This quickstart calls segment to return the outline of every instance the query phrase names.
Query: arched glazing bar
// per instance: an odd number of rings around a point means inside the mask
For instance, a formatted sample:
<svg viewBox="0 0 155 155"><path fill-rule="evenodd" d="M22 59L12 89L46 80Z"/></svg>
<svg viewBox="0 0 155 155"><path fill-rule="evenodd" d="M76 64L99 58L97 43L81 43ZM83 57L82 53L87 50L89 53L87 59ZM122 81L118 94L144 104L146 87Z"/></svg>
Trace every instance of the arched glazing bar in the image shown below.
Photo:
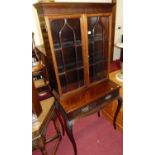
<svg viewBox="0 0 155 155"><path fill-rule="evenodd" d="M93 54L93 67L92 65L93 69L93 77L96 77L97 68L95 68L95 66L98 67L96 66L100 67L96 64L99 64L97 63L104 60L102 60L103 56L103 34L104 32L102 23L100 17L98 16L94 25L92 29L92 36L93 40L92 38ZM100 52L102 54L97 54ZM102 65L101 63L100 65ZM100 47L102 48L99 48Z"/></svg>
<svg viewBox="0 0 155 155"><path fill-rule="evenodd" d="M77 49L77 45L75 32L71 25L68 22L66 18L64 19L64 23L60 31L59 32L59 37L61 49L62 54L62 58L64 69L65 76L66 82L66 87L67 87L69 82L67 77L66 70L67 72L67 68L66 66L64 53L65 47L68 44L70 44L73 49L74 47L73 51L75 52L75 60L76 68L78 68L78 60ZM69 40L66 40L67 37L64 35L63 37L63 32L66 32L66 34L69 34ZM79 78L79 73L77 69L76 70L78 83L80 81ZM64 39L67 42L65 43L64 44ZM73 47L72 45L73 43Z"/></svg>

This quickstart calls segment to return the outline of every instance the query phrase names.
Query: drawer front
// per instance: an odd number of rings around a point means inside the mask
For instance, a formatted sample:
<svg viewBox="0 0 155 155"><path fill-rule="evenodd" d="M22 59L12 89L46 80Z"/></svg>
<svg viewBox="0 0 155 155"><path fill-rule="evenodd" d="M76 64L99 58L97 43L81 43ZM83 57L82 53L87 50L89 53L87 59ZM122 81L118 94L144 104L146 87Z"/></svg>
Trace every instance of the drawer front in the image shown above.
<svg viewBox="0 0 155 155"><path fill-rule="evenodd" d="M98 111L99 111L99 109L103 107L108 103L113 100L117 97L119 96L119 89L115 90L105 95L98 99L93 102L89 103L85 106L84 106L73 112L69 114L69 118L73 119L74 118L78 116L84 116L89 114L90 113L94 112L94 113Z"/></svg>
<svg viewBox="0 0 155 155"><path fill-rule="evenodd" d="M115 90L109 93L102 97L97 100L99 106L100 104L102 108L104 106L108 103L108 102L113 100L114 99L119 96L119 89L118 89L116 90Z"/></svg>

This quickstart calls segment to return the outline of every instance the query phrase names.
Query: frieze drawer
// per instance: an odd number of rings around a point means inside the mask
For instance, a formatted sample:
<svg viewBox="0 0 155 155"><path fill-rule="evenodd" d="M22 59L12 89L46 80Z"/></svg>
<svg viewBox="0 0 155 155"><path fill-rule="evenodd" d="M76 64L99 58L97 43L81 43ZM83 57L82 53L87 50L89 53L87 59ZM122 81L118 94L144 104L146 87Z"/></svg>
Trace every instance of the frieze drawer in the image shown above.
<svg viewBox="0 0 155 155"><path fill-rule="evenodd" d="M82 107L76 111L73 112L69 114L70 115L68 116L73 118L75 115L77 118L77 115L82 116L86 115L93 112L97 112L100 108L104 107L107 103L115 98L117 98L119 95L119 89L117 89L109 93L94 101L95 102L88 103L88 105L87 105L83 107Z"/></svg>

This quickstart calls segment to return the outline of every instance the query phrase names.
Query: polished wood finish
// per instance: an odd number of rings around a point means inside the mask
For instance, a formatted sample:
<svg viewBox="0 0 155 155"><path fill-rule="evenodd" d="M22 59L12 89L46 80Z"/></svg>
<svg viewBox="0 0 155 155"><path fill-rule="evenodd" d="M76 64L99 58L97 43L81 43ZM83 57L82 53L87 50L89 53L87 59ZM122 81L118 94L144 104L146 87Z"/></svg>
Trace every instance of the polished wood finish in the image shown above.
<svg viewBox="0 0 155 155"><path fill-rule="evenodd" d="M84 36L87 36L88 29L87 28L87 24L86 15L83 14L81 20L81 27L82 39L81 37L82 41L82 44L84 45L88 45L88 38ZM84 81L85 85L89 85L89 70L88 59L83 59L85 71L84 69ZM82 45L82 50L86 52L82 52L83 56L83 58L86 58L88 55L88 46L83 46Z"/></svg>
<svg viewBox="0 0 155 155"><path fill-rule="evenodd" d="M56 59L54 52L53 42L52 35L51 36L52 32L50 28L50 25L48 23L48 18L46 17L45 19L47 28L48 30L48 34L50 46L52 58L53 62L52 60L53 63L55 74L56 79L58 88L59 95L62 95L61 86L60 85L60 81L58 75L58 69Z"/></svg>
<svg viewBox="0 0 155 155"><path fill-rule="evenodd" d="M37 3L33 5L37 8L39 15L43 14L45 15L56 14L60 14L58 15L63 14L61 15L68 14L78 14L78 13L80 14L87 13L87 14L103 12L106 13L106 12L110 12L112 11L112 7L110 7L115 5L115 3L53 3L39 2L41 3Z"/></svg>
<svg viewBox="0 0 155 155"><path fill-rule="evenodd" d="M71 112L75 111L75 110L87 105L92 102L93 102L106 94L106 95L110 93L111 91L115 91L115 90L119 89L118 85L117 85L114 83L110 81L106 81L108 82L103 82L96 85L90 87L79 92L78 92L72 96L70 96L61 101L61 104L63 108L67 113L71 113Z"/></svg>
<svg viewBox="0 0 155 155"><path fill-rule="evenodd" d="M114 116L114 112L115 112L117 107L117 103L116 101L112 101L112 103L105 106L102 110L102 114L108 118L108 119L112 121ZM122 82L117 80L115 77L118 72L120 72L120 70L116 70L118 71L115 71L111 73L110 74L109 76L111 80L118 84L120 87L119 93L122 98L123 98L123 84ZM116 122L116 126L120 129L123 129L123 106L121 106L120 111L118 114Z"/></svg>
<svg viewBox="0 0 155 155"><path fill-rule="evenodd" d="M53 87L53 93L57 100L55 103L56 112L62 125L63 121L64 123L65 130L73 146L75 155L77 155L77 148L72 129L73 123L78 119L97 112L99 117L100 115L99 111L106 105L110 103L114 100L118 100L118 105L114 116L113 125L116 130L116 124L115 124L122 102L119 92L120 86L109 80L110 53L113 47L113 39L112 35L113 27L112 23L113 17L113 9L114 3L40 3L42 2L34 4L37 10L39 18L44 41L45 50L51 64L49 68L52 72L54 76L51 76L52 81L56 84Z"/></svg>
<svg viewBox="0 0 155 155"><path fill-rule="evenodd" d="M37 122L33 123L32 126L32 146L33 150L36 149L40 149L43 155L48 155L48 154L45 147L46 143L50 143L49 142L57 139L57 141L52 152L54 152L51 154L55 155L58 147L58 145L61 139L61 136L59 128L57 123L56 122L56 118L54 114L55 110L54 103L55 102L54 97L52 97L45 100L41 101L42 112L39 116ZM53 121L55 128L55 130L56 134L51 137L47 139L46 138L46 130L48 125L51 120Z"/></svg>

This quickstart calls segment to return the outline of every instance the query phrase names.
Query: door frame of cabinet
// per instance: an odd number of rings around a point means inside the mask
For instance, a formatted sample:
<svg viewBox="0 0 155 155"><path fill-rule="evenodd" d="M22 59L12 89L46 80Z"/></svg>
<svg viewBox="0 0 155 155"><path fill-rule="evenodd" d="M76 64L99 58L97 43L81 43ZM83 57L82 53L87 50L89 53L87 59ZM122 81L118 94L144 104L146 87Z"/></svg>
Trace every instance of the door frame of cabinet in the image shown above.
<svg viewBox="0 0 155 155"><path fill-rule="evenodd" d="M89 85L87 85L88 88L90 84L90 86L93 85L94 85L104 81L108 79L109 77L110 67L110 63L111 57L110 59L111 53L111 46L112 32L111 34L112 28L112 13L92 13L90 14L86 14L86 18L89 17L101 16L106 17L106 16L109 17L109 28L108 41L109 39L108 46L108 66L107 73L108 71L106 79L101 79L103 80L96 81L92 83L90 83L90 78L89 81ZM86 35L85 33L85 38L88 39L87 33ZM87 45L87 48L88 48L88 41L87 44L85 46ZM88 27L86 29L88 32ZM87 21L85 24L87 25ZM88 53L88 49L87 49L87 53ZM88 70L89 72L89 69Z"/></svg>

